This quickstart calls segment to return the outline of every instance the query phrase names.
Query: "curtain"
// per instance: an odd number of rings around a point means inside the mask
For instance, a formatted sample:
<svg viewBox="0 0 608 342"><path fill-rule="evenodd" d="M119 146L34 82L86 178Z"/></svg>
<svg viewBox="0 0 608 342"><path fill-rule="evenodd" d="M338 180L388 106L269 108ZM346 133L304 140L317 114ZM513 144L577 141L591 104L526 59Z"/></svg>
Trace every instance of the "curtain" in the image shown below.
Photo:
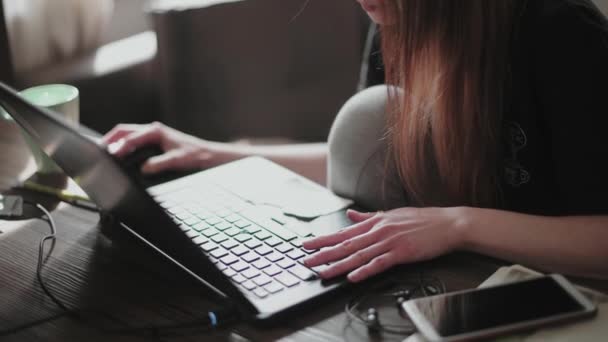
<svg viewBox="0 0 608 342"><path fill-rule="evenodd" d="M78 53L83 52L98 46L101 35L112 15L114 0L4 0L6 22L14 67L17 73L37 68L47 64L71 57Z"/></svg>

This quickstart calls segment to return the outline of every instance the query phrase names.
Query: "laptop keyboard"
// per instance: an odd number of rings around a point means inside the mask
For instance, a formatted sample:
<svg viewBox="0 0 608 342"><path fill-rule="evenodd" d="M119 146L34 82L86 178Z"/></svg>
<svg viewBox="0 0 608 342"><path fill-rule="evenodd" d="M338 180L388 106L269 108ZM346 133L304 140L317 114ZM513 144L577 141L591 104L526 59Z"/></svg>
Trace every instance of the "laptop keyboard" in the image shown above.
<svg viewBox="0 0 608 342"><path fill-rule="evenodd" d="M302 248L302 238L284 227L285 221L280 217L263 216L259 209L227 191L212 185L196 186L192 188L181 189L157 195L156 199L189 238L201 248L215 265L238 286L260 298L264 298L317 278L317 274L302 264L303 257L314 252Z"/></svg>

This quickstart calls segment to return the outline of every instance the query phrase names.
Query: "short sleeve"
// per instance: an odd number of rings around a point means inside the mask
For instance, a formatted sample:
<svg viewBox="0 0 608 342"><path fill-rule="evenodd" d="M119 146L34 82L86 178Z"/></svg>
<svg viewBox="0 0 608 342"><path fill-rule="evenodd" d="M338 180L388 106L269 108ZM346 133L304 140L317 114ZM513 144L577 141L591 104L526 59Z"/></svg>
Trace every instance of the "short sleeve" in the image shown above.
<svg viewBox="0 0 608 342"><path fill-rule="evenodd" d="M557 190L565 214L608 214L608 26L604 17L590 8L583 2L563 1L546 1L552 5L540 17L535 56L535 78L538 102L542 112L541 120L549 141Z"/></svg>

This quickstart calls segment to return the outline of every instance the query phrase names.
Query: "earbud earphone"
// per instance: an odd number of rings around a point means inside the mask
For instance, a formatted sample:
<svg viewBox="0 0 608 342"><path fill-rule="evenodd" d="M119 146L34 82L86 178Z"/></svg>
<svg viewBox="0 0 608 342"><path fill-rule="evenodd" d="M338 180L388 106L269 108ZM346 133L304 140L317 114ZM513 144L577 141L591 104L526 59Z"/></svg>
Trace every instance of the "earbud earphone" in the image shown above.
<svg viewBox="0 0 608 342"><path fill-rule="evenodd" d="M445 292L445 286L438 279L431 277L425 277L421 275L418 282L406 284L396 282L392 282L391 286L399 285L403 287L395 291L384 292L379 289L375 289L375 291L366 291L366 293L350 300L345 307L345 312L351 321L358 322L366 326L369 335L376 335L384 332L388 333L408 335L414 333L416 330L414 326L409 320L403 309L403 303L412 298L416 294L423 296L433 295ZM374 298L374 296L381 297L391 297L395 299L394 304L401 318L403 318L403 324L394 324L382 323L380 316L379 309L373 306L363 310L358 309L366 302ZM374 292L377 294L368 294Z"/></svg>

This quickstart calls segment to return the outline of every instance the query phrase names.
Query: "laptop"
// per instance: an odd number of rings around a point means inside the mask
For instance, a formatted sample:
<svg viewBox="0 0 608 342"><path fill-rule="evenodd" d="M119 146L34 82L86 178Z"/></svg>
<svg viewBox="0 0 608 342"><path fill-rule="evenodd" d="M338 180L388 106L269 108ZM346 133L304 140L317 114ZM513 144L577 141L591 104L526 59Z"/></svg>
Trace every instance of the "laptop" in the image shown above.
<svg viewBox="0 0 608 342"><path fill-rule="evenodd" d="M94 139L100 135L82 126L72 125L51 111L31 105L20 97L12 88L0 83L0 105L87 194L103 212L112 216L121 228L182 269L221 298L229 301L248 319L269 323L302 306L329 295L347 283L344 279L330 282L320 281L316 271L302 265L302 259L313 251L304 250L300 243L307 237L333 232L350 224L343 208L348 205L320 186L282 167L262 158L247 158L151 187L146 188L138 176L129 171L123 162L111 155ZM320 212L319 203L334 208L326 212ZM322 217L313 219L318 214Z"/></svg>

